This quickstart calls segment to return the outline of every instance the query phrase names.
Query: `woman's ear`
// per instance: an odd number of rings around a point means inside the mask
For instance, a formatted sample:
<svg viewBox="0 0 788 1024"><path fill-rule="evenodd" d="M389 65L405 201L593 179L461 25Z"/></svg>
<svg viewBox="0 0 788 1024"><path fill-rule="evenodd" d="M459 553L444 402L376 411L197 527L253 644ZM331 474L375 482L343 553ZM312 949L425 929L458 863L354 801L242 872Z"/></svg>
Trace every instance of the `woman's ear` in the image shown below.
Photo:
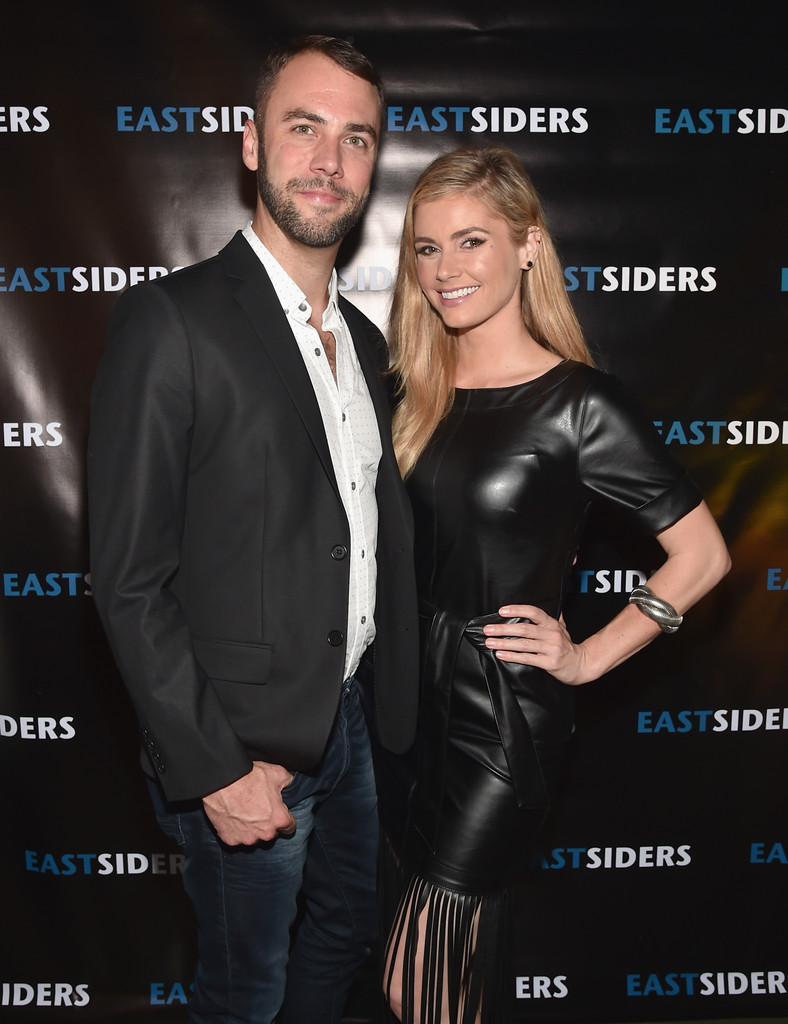
<svg viewBox="0 0 788 1024"><path fill-rule="evenodd" d="M528 271L534 266L538 255L542 237L541 228L537 225L532 225L528 230L525 242L520 248L521 264L522 269Z"/></svg>

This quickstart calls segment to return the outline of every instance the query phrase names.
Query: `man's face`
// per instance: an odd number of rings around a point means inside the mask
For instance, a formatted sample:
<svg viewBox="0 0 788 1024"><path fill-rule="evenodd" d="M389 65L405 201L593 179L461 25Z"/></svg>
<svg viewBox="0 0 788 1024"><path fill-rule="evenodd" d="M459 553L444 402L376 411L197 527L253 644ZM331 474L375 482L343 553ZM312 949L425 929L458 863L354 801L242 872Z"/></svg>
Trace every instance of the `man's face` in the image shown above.
<svg viewBox="0 0 788 1024"><path fill-rule="evenodd" d="M264 206L279 229L294 241L315 248L336 246L359 220L367 199L377 151L380 117L377 91L371 84L349 73L321 54L305 53L294 57L280 74L270 93L264 116L263 139L259 139L252 123L248 121L244 143L244 161L257 172L258 189Z"/></svg>

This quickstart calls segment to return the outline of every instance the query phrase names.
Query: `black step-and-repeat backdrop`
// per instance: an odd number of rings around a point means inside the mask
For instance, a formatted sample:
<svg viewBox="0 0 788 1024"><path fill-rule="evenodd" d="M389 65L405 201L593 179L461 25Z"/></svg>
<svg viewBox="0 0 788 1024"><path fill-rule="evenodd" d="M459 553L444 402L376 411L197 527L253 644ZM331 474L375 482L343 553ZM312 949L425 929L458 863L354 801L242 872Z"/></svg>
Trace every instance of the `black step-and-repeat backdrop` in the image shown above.
<svg viewBox="0 0 788 1024"><path fill-rule="evenodd" d="M725 5L441 0L271 4L240 0L6 3L0 21L0 397L3 420L0 681L2 924L0 1011L7 1020L155 1022L182 1018L193 962L193 921L180 884L181 855L157 831L137 767L135 723L92 607L86 536L84 459L89 393L112 306L122 289L215 253L252 212L255 182L240 162L240 131L249 112L259 60L271 42L308 30L348 36L379 65L388 88L387 135L364 229L341 252L341 289L384 327L405 196L421 168L437 153L460 144L506 143L519 154L542 192L566 268L566 281L600 365L619 375L647 406L665 443L700 483L729 543L735 566L718 590L688 615L684 626L581 693L574 748L540 854L524 867L517 891L509 990L517 1021L615 1021L788 1016L788 814L788 527L788 304L786 15L769 3L742 4L734 18ZM612 614L658 561L657 546L606 515L596 519L574 576L571 625L579 635ZM371 993L360 983L351 1012L366 1020Z"/></svg>

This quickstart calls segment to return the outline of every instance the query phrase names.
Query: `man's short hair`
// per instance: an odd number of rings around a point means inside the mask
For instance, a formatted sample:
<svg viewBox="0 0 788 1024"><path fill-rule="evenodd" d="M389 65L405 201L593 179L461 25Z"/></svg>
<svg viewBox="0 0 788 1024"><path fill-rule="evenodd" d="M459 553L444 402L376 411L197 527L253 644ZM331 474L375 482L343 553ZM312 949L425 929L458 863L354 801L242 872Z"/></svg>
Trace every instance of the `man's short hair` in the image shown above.
<svg viewBox="0 0 788 1024"><path fill-rule="evenodd" d="M311 52L324 55L346 71L370 83L377 91L380 115L382 122L385 108L385 95L382 81L372 62L346 40L335 37L322 35L303 35L275 48L267 57L262 67L258 80L255 97L255 122L258 132L262 136L265 111L269 95L279 75L295 56Z"/></svg>

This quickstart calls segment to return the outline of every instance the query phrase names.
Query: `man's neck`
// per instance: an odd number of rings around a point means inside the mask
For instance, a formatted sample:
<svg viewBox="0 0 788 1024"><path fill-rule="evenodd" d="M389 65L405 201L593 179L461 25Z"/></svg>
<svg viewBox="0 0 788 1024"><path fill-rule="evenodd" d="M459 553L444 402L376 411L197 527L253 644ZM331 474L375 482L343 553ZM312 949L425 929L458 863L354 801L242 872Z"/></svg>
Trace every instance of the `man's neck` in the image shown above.
<svg viewBox="0 0 788 1024"><path fill-rule="evenodd" d="M252 222L252 228L269 251L303 292L312 310L313 317L321 318L329 299L328 287L340 243L330 247L314 248L294 240L282 232L265 210L261 211L258 206Z"/></svg>

